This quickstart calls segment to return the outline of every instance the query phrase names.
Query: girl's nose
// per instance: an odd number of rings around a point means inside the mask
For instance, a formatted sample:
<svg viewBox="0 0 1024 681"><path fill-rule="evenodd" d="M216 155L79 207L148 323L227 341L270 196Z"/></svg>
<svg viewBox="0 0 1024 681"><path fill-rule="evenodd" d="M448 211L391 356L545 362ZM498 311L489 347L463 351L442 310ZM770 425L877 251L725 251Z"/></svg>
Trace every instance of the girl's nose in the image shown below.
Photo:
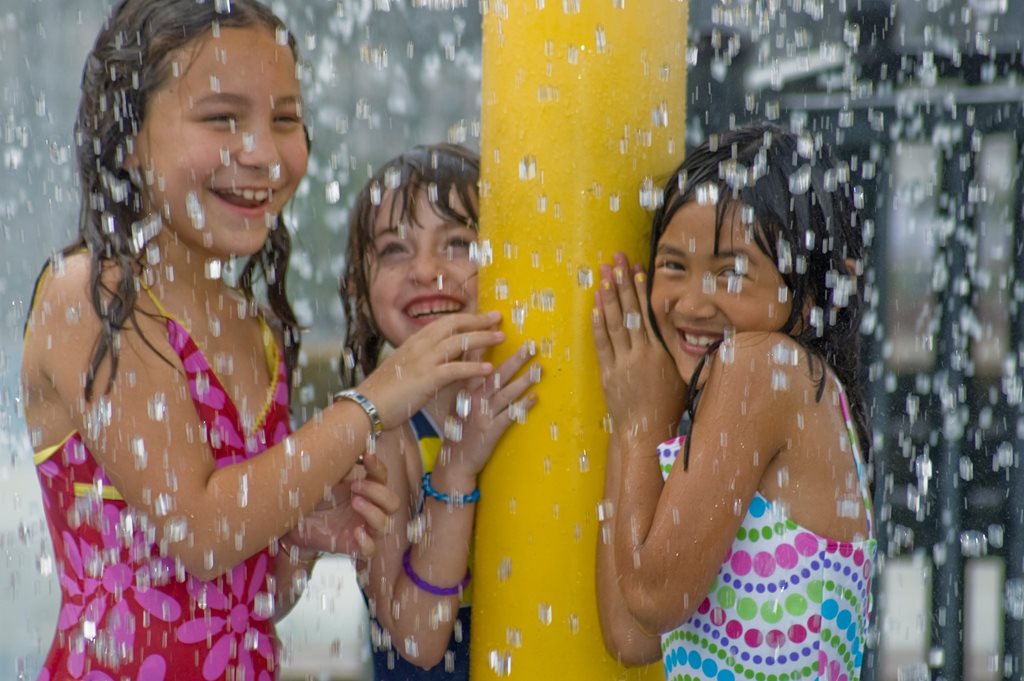
<svg viewBox="0 0 1024 681"><path fill-rule="evenodd" d="M253 168L266 169L271 176L271 180L278 179L272 176L280 171L280 155L274 135L269 129L250 128L242 131L240 143L235 153L236 160L240 165Z"/></svg>
<svg viewBox="0 0 1024 681"><path fill-rule="evenodd" d="M443 284L443 278L444 260L443 255L428 249L421 249L416 254L411 264L410 271L410 277L418 284L441 288Z"/></svg>
<svg viewBox="0 0 1024 681"><path fill-rule="evenodd" d="M675 311L691 319L706 319L714 316L716 309L714 302L714 296L717 291L718 281L710 273L703 276L692 276L683 284L674 304Z"/></svg>

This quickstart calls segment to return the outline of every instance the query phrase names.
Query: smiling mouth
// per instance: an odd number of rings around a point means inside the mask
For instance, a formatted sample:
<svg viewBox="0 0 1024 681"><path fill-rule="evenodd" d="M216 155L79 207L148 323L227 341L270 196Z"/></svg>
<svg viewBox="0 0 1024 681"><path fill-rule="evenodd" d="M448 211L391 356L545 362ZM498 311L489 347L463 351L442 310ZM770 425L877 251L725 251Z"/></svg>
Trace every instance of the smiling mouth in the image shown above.
<svg viewBox="0 0 1024 681"><path fill-rule="evenodd" d="M254 209L268 206L273 196L272 190L266 189L236 188L212 189L219 198L232 205L237 207L249 209Z"/></svg>
<svg viewBox="0 0 1024 681"><path fill-rule="evenodd" d="M706 333L698 333L679 329L677 332L677 338L681 349L688 354L696 356L704 354L711 345L722 340L723 336L719 334L710 335Z"/></svg>
<svg viewBox="0 0 1024 681"><path fill-rule="evenodd" d="M413 303L406 307L405 313L414 319L421 320L459 312L465 307L461 304L454 301L438 300Z"/></svg>
<svg viewBox="0 0 1024 681"><path fill-rule="evenodd" d="M684 332L680 332L684 340L687 344L699 347L707 347L718 340L720 340L720 336L710 336L700 335Z"/></svg>

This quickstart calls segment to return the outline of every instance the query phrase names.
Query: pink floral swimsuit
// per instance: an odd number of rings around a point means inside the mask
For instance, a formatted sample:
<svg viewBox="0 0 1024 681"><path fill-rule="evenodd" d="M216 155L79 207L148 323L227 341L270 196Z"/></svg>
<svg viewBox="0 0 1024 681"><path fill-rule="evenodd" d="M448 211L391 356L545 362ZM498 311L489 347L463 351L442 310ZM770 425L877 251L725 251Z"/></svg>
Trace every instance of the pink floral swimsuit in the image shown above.
<svg viewBox="0 0 1024 681"><path fill-rule="evenodd" d="M163 556L154 540L155 528L126 504L86 446L77 431L57 445L38 452L35 457L47 521L53 542L62 599L55 637L39 680L80 679L87 681L159 681L175 679L270 681L277 677L278 653L273 618L273 579L276 561L265 548L214 580L205 582L193 577L171 559ZM169 342L179 355L201 425L195 436L207 442L218 467L250 459L289 435L288 384L285 365L268 328L263 324L268 367L273 378L262 414L251 431L244 428L239 413L182 323L168 317L166 322Z"/></svg>

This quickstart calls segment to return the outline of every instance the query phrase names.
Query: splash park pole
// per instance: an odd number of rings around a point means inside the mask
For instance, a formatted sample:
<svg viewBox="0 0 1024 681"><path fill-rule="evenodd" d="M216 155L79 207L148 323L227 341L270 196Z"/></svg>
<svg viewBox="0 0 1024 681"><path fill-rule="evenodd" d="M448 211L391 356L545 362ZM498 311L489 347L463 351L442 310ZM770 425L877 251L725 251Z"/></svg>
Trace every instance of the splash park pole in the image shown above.
<svg viewBox="0 0 1024 681"><path fill-rule="evenodd" d="M534 339L545 378L536 390L541 400L524 421L509 430L481 478L482 495L476 522L471 664L473 679L660 679L660 666L625 671L604 649L596 606L595 559L598 536L597 506L603 494L605 415L590 323L598 265L620 249L634 260L642 258L659 184L682 158L684 143L686 0L490 0L483 2L483 45L480 309L501 309L509 339L493 359L499 361L528 338Z"/></svg>

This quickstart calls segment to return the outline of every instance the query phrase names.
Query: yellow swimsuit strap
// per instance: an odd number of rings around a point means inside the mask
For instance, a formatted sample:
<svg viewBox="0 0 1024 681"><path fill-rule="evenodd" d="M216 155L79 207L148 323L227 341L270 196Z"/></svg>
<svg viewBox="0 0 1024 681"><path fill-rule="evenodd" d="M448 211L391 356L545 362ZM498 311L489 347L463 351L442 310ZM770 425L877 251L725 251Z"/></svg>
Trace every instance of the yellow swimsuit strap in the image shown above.
<svg viewBox="0 0 1024 681"><path fill-rule="evenodd" d="M279 354L273 331L263 315L259 313L257 320L260 326L264 350L264 357L269 375L276 388L277 374L277 366ZM157 309L161 316L173 320L185 329L190 330L183 320L168 311L150 287L143 280L142 288Z"/></svg>

